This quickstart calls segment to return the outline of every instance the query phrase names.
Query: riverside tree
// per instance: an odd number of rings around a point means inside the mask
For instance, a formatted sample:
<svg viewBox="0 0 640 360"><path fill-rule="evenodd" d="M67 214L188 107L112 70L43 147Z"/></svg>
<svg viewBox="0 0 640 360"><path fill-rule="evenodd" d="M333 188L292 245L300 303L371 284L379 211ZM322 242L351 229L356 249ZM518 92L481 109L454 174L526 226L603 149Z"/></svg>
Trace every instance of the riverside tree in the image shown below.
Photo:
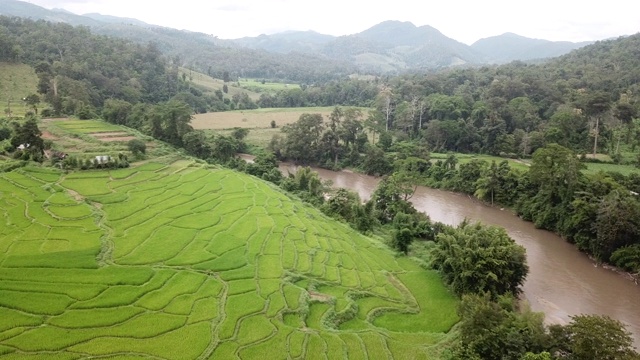
<svg viewBox="0 0 640 360"><path fill-rule="evenodd" d="M457 294L479 294L488 293L493 298L506 294L516 294L520 292L520 287L524 282L529 270L526 260L525 249L512 240L503 228L482 225L478 223L471 225L464 222L456 229L438 234L436 238L437 247L434 249L432 266L441 272L445 280Z"/></svg>

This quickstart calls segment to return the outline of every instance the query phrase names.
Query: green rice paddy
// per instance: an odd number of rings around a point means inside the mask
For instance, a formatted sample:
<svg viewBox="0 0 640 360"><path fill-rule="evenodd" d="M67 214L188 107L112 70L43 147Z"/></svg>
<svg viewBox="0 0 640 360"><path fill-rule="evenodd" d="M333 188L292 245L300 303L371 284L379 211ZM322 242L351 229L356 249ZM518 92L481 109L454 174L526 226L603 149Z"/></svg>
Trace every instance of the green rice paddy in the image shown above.
<svg viewBox="0 0 640 360"><path fill-rule="evenodd" d="M126 128L120 126L107 123L102 121L96 120L64 120L66 121L61 121L56 124L59 127L71 133L89 134L93 133L108 132L121 132L126 131Z"/></svg>
<svg viewBox="0 0 640 360"><path fill-rule="evenodd" d="M229 170L207 169L186 160L165 164L150 162L138 167L118 170L65 173L43 168L23 168L0 175L0 358L211 359L294 358L327 359L436 358L450 341L452 327L457 321L455 297L447 290L436 273L425 270L405 257L398 257L376 241L322 215L319 211L291 198L265 182Z"/></svg>

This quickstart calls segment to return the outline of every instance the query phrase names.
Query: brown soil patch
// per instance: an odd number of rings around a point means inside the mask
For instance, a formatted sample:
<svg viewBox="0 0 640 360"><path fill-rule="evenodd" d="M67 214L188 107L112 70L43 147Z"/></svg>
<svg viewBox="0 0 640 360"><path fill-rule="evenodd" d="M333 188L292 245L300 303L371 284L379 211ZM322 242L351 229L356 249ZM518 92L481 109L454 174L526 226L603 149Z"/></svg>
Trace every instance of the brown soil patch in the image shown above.
<svg viewBox="0 0 640 360"><path fill-rule="evenodd" d="M75 200L79 202L83 202L84 201L84 197L77 192L69 189L67 189L67 191Z"/></svg>
<svg viewBox="0 0 640 360"><path fill-rule="evenodd" d="M60 138L47 131L43 131L41 137L44 139L53 140L57 140Z"/></svg>
<svg viewBox="0 0 640 360"><path fill-rule="evenodd" d="M137 138L134 136L123 136L121 137L102 137L96 138L99 140L105 142L126 142Z"/></svg>
<svg viewBox="0 0 640 360"><path fill-rule="evenodd" d="M216 130L227 129L231 129L236 127L247 128L271 128L270 121L275 121L278 127L288 124L295 123L303 113L321 113L326 119L330 114L332 110L320 110L311 108L307 109L261 112L254 112L250 111L244 112L217 112L194 115L191 125L195 129L212 129Z"/></svg>
<svg viewBox="0 0 640 360"><path fill-rule="evenodd" d="M331 296L324 294L318 293L313 291L309 291L310 299L313 300L323 302L327 302L331 300Z"/></svg>

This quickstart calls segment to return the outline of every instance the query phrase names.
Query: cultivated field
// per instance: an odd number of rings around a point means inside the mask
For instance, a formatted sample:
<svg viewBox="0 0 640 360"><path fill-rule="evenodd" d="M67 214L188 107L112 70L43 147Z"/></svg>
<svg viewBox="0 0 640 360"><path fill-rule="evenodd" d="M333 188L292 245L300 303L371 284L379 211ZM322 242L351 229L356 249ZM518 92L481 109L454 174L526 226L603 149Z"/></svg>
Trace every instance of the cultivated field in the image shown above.
<svg viewBox="0 0 640 360"><path fill-rule="evenodd" d="M271 128L271 121L275 121L278 127L288 124L296 122L302 114L308 113L313 114L317 113L321 114L326 118L330 115L334 108L332 107L310 107L308 108L270 108L251 110L243 110L224 112L217 112L195 115L191 125L196 129L212 129L216 130L229 129L237 127L248 128Z"/></svg>
<svg viewBox="0 0 640 360"><path fill-rule="evenodd" d="M96 120L51 119L47 119L39 124L43 138L53 142L53 149L75 156L81 159L89 159L99 155L108 155L116 158L120 153L129 154L127 144L129 140L137 138L145 141L147 146L147 153L150 157L166 155L170 151L165 144L153 140L132 129Z"/></svg>
<svg viewBox="0 0 640 360"><path fill-rule="evenodd" d="M44 168L26 168L0 174L0 315L0 354L7 358L49 358L72 359L89 357L143 359L318 358L322 359L435 358L449 340L448 330L458 321L455 311L456 302L435 272L425 270L405 257L396 257L388 249L298 201L293 200L266 183L229 170L208 169L193 161L182 160L168 163L152 162L129 169L64 173Z"/></svg>

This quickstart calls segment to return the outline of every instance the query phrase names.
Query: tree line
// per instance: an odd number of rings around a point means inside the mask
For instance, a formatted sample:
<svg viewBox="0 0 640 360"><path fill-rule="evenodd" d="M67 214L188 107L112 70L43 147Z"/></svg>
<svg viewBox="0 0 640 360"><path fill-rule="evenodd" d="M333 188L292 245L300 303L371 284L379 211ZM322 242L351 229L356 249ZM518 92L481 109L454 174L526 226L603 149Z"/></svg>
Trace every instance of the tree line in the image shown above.
<svg viewBox="0 0 640 360"><path fill-rule="evenodd" d="M282 128L282 135L275 135L269 147L279 159L292 161L302 164L313 164L332 169L352 167L371 175L381 176L395 174L405 182L467 193L487 202L513 208L521 217L534 223L537 227L554 231L600 261L609 262L633 272L640 272L640 175L633 173L627 176L615 172L588 174L583 173L584 164L578 154L560 144L548 144L533 153L530 167L525 170L513 169L506 160L498 163L475 159L461 164L453 153L443 160L431 160L427 145L419 141L399 141L383 131L375 145L370 142L366 130L367 120L359 110L336 108L326 121L320 114L303 114L297 122Z"/></svg>

